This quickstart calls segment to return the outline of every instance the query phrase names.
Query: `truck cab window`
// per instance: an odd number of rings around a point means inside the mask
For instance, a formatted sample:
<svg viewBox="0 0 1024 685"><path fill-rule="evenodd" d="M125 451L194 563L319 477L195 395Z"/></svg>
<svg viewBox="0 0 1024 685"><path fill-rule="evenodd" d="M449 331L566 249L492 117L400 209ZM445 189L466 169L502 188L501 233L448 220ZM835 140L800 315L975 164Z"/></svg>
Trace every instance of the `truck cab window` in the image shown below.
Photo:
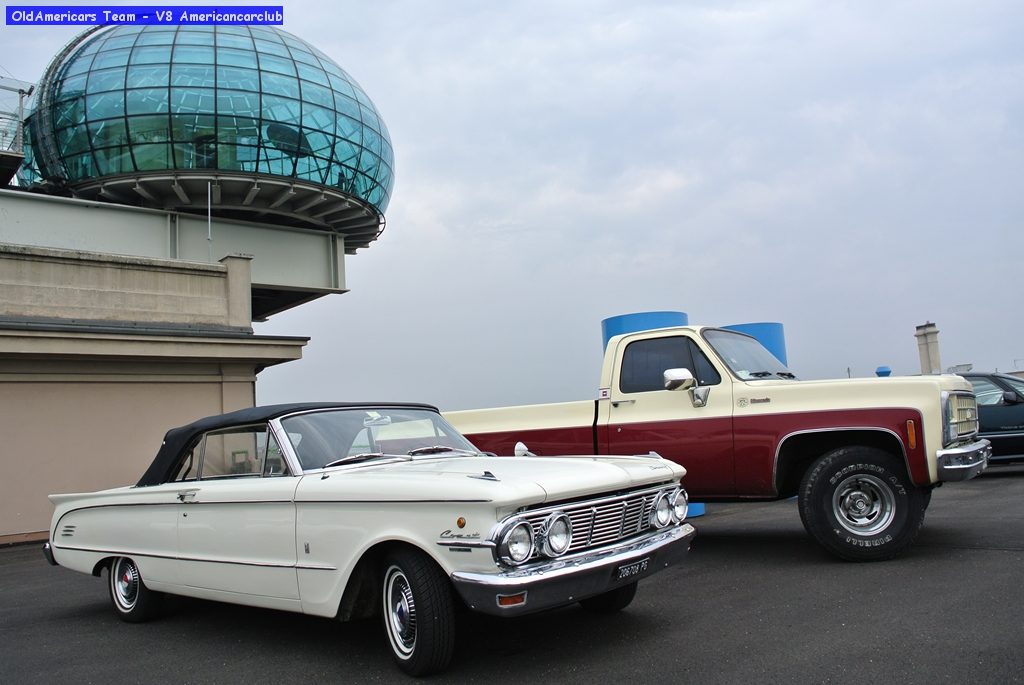
<svg viewBox="0 0 1024 685"><path fill-rule="evenodd" d="M620 391L624 393L648 392L664 390L663 371L672 368L686 368L691 370L700 385L714 385L721 382L721 377L708 359L692 340L683 336L646 339L634 341L627 346L623 356L620 378Z"/></svg>

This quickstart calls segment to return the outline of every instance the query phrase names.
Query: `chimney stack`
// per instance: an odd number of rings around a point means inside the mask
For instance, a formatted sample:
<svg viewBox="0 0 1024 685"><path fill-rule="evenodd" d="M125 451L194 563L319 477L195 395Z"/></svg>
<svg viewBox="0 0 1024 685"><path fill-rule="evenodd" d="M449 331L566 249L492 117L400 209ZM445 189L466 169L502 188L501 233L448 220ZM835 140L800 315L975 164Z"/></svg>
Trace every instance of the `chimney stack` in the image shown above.
<svg viewBox="0 0 1024 685"><path fill-rule="evenodd" d="M941 373L941 363L939 354L938 337L939 331L934 323L928 322L916 327L915 336L918 340L921 369L921 374L930 374Z"/></svg>

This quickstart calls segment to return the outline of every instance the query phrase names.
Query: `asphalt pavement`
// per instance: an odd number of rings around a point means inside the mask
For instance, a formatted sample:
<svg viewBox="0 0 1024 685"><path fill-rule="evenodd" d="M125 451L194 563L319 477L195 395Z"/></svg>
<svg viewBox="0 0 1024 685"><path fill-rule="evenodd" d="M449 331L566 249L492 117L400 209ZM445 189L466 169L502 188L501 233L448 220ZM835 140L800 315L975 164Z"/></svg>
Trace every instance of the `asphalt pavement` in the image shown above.
<svg viewBox="0 0 1024 685"><path fill-rule="evenodd" d="M858 565L832 559L805 535L794 503L709 505L709 515L693 520L700 532L686 563L641 582L636 600L623 613L596 617L574 606L537 616L506 620L469 614L463 617L455 659L448 672L429 681L443 683L549 682L554 683L1024 683L1024 466L992 467L981 478L936 489L918 543L899 559ZM247 683L347 683L412 681L392 666L381 627L373 620L343 624L320 618L179 598L154 622L136 625L120 622L111 611L104 580L47 565L37 545L0 548L0 683Z"/></svg>

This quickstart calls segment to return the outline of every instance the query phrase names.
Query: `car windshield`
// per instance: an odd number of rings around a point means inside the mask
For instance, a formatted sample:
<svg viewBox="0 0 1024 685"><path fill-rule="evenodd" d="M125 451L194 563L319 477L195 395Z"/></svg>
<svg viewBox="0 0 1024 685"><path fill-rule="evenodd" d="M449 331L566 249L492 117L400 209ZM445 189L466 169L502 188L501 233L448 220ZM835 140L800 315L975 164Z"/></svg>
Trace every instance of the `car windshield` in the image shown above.
<svg viewBox="0 0 1024 685"><path fill-rule="evenodd" d="M1017 378L1009 376L1002 376L1004 382L1016 391L1019 395L1024 396L1024 380Z"/></svg>
<svg viewBox="0 0 1024 685"><path fill-rule="evenodd" d="M478 450L445 421L438 413L426 409L377 407L368 408L336 409L299 414L282 419L281 424L304 470L320 469L326 466L370 461L395 456L405 459L416 457L452 454L479 454Z"/></svg>
<svg viewBox="0 0 1024 685"><path fill-rule="evenodd" d="M753 337L740 333L719 329L705 330L703 336L735 376L742 380L752 380L774 378L796 379L796 376L759 342Z"/></svg>

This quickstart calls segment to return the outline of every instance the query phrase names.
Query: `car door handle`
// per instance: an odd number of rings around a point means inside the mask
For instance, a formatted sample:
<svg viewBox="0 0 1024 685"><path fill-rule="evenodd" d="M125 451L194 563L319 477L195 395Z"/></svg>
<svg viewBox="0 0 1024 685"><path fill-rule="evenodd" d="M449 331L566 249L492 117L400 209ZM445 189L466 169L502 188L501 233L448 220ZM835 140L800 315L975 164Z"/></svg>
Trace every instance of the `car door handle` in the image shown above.
<svg viewBox="0 0 1024 685"><path fill-rule="evenodd" d="M634 399L623 399L619 400L612 400L611 404L615 407L624 404L635 404L636 400Z"/></svg>
<svg viewBox="0 0 1024 685"><path fill-rule="evenodd" d="M182 503L193 502L194 498L198 490L193 489L191 490L180 491L177 493L177 497Z"/></svg>

